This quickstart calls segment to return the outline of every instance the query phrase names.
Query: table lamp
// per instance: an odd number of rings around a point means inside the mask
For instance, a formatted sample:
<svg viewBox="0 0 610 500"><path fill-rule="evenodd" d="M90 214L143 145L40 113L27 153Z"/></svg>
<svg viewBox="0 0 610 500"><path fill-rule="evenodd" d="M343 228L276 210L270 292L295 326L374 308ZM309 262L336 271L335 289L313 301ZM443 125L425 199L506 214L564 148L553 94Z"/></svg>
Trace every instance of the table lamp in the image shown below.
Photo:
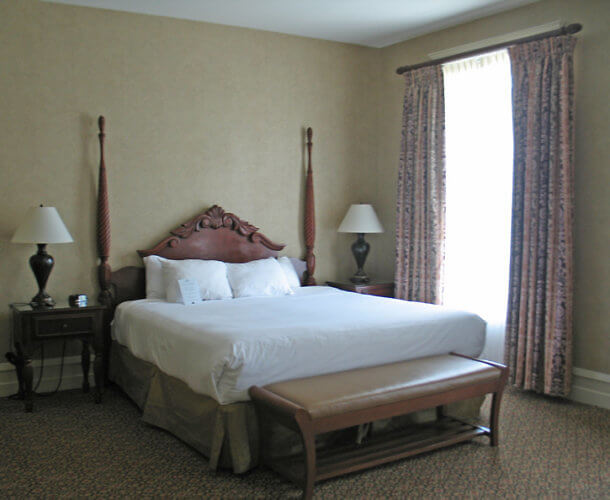
<svg viewBox="0 0 610 500"><path fill-rule="evenodd" d="M357 264L358 269L354 275L349 280L354 283L367 283L370 281L363 269L364 264L370 248L370 244L364 240L364 233L379 233L383 232L383 228L373 208L370 204L352 204L346 214L338 229L338 232L357 233L357 240L352 244L351 248Z"/></svg>
<svg viewBox="0 0 610 500"><path fill-rule="evenodd" d="M55 306L55 302L44 290L55 261L46 251L46 244L65 243L74 242L55 207L45 207L41 204L40 207L33 207L29 209L23 222L18 228L10 242L15 243L33 243L38 245L38 252L30 257L29 262L38 284L39 290L38 294L32 298L30 305L35 308L47 308Z"/></svg>

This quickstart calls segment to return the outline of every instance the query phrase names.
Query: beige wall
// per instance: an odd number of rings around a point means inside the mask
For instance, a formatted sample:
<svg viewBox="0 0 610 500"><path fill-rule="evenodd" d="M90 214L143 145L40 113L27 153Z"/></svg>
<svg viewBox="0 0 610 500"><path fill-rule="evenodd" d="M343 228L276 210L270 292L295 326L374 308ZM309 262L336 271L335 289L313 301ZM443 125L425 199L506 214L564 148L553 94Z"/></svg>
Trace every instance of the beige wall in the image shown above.
<svg viewBox="0 0 610 500"><path fill-rule="evenodd" d="M610 126L609 120L608 93L610 86L610 31L607 24L610 19L610 3L606 0L544 0L531 5L382 49L381 90L379 97L377 167L376 183L370 190L372 202L383 209L385 227L393 227L397 169L400 145L403 81L395 72L396 67L427 60L428 53L461 45L494 36L557 20L583 23L584 29L580 35L575 57L576 103L576 164L575 265L576 283L574 313L574 366L610 374L610 198L607 193L610 183L610 171L608 167ZM382 255L392 255L394 246L393 234L385 233L378 241ZM392 273L393 260L377 260L368 270L380 273Z"/></svg>
<svg viewBox="0 0 610 500"><path fill-rule="evenodd" d="M96 296L94 216L98 153L96 116L103 113L107 120L107 156L112 224L111 264L116 268L139 262L134 250L152 245L180 223L216 203L256 224L272 240L288 244L284 253L295 256L303 255L302 224L304 177L304 127L313 126L317 224L317 278L322 281L348 275L352 268L348 235L337 235L336 228L350 203L359 201L361 172L373 163L373 125L365 95L375 74L371 69L375 49L210 24L21 0L0 2L0 97L0 165L2 192L0 207L0 354L9 349L8 302L29 300L37 290L27 260L36 247L8 243L27 207L40 203L57 207L76 243L48 246L57 263L46 288L57 300L77 291Z"/></svg>
<svg viewBox="0 0 610 500"><path fill-rule="evenodd" d="M373 246L366 266L371 276L393 277L394 250L393 235L397 160L399 152L403 81L393 72L397 66L425 60L429 52L556 20L582 22L585 26L577 51L577 163L575 365L610 373L608 336L610 291L609 235L608 168L608 42L609 1L545 1L380 50L218 25L21 0L0 3L0 96L0 181L0 354L9 348L7 303L29 299L37 290L27 260L36 248L7 242L27 208L37 202L57 206L76 242L48 247L57 262L47 289L57 299L77 291L95 296L95 196L98 155L95 118L99 113L107 116L107 152L113 240L111 262L114 268L139 262L133 250L153 244L182 221L215 202L258 225L271 239L287 243L286 254L302 255L303 128L313 126L317 222L318 281L348 276L353 270L349 235L338 235L335 230L350 202L367 201L374 203L387 232L367 238Z"/></svg>

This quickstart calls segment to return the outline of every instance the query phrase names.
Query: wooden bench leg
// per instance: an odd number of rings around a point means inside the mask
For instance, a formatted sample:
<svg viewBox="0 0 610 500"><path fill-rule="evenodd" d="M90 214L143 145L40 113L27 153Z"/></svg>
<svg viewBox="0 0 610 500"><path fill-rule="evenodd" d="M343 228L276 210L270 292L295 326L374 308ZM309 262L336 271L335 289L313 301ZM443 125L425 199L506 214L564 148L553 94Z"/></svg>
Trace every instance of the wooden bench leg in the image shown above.
<svg viewBox="0 0 610 500"><path fill-rule="evenodd" d="M490 420L490 436L491 446L498 446L499 442L499 415L500 405L502 397L503 392L504 391L500 390L494 393L493 392Z"/></svg>
<svg viewBox="0 0 610 500"><path fill-rule="evenodd" d="M303 483L303 493L302 498L308 500L313 497L313 490L316 477L316 458L315 435L312 430L308 416L296 414L295 418L301 431L301 436L305 458L305 475Z"/></svg>
<svg viewBox="0 0 610 500"><path fill-rule="evenodd" d="M442 405L436 407L436 416L437 420L441 420L445 415L444 406Z"/></svg>

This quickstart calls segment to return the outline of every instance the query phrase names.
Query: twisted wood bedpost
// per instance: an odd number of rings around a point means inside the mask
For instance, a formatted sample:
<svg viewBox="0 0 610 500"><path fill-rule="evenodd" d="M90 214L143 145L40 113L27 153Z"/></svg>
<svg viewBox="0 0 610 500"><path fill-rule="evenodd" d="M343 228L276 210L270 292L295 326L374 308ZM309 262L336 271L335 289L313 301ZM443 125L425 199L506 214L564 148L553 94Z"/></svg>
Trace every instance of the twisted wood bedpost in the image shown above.
<svg viewBox="0 0 610 500"><path fill-rule="evenodd" d="M98 189L97 218L97 238L98 254L100 261L98 268L98 279L100 287L99 302L106 307L103 327L104 335L101 343L96 340L94 347L95 353L95 366L101 365L96 369L96 373L102 373L102 377L96 377L96 384L98 390L95 402L101 402L102 386L108 382L110 343L110 324L113 313L113 301L110 288L111 268L108 262L110 250L110 220L106 171L104 158L105 120L103 116L99 116L98 121L99 130L100 158Z"/></svg>
<svg viewBox="0 0 610 500"><path fill-rule="evenodd" d="M305 256L306 266L306 270L304 278L304 286L317 285L314 277L315 265L315 256L313 252L315 239L315 216L314 197L313 184L312 161L312 136L313 134L311 126L307 130L307 141L308 163L306 178L305 207L304 228L306 252Z"/></svg>
<svg viewBox="0 0 610 500"><path fill-rule="evenodd" d="M108 262L111 242L110 231L110 220L106 171L104 156L105 120L103 116L99 116L98 121L99 130L100 156L98 191L97 218L97 239L98 253L100 260L98 268L98 279L100 287L99 301L106 306L111 306L112 301L110 287L111 268Z"/></svg>

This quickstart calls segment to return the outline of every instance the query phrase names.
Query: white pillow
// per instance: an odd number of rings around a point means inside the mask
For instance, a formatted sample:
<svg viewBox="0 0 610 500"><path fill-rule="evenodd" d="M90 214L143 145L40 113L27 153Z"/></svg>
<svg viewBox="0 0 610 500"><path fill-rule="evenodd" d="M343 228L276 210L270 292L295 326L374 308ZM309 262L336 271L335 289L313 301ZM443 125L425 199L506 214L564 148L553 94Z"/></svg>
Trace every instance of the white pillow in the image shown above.
<svg viewBox="0 0 610 500"><path fill-rule="evenodd" d="M163 280L162 267L161 262L169 260L155 255L151 255L143 258L145 269L146 297L148 299L165 299L166 295L165 286Z"/></svg>
<svg viewBox="0 0 610 500"><path fill-rule="evenodd" d="M301 286L300 278L299 277L290 258L286 256L284 256L277 259L283 271L289 286L293 291Z"/></svg>
<svg viewBox="0 0 610 500"><path fill-rule="evenodd" d="M266 296L285 295L293 293L286 279L284 272L276 259L272 257L271 258L252 261L247 263L231 264L227 264L227 273L229 282L235 298L254 296Z"/></svg>
<svg viewBox="0 0 610 500"><path fill-rule="evenodd" d="M190 279L195 281L199 284L202 300L206 300L225 299L232 298L232 292L227 277L227 268L224 262L212 260L194 260L166 260L162 262L163 279L165 283L167 300L170 302L176 302L181 303L182 301L178 280L183 279Z"/></svg>

